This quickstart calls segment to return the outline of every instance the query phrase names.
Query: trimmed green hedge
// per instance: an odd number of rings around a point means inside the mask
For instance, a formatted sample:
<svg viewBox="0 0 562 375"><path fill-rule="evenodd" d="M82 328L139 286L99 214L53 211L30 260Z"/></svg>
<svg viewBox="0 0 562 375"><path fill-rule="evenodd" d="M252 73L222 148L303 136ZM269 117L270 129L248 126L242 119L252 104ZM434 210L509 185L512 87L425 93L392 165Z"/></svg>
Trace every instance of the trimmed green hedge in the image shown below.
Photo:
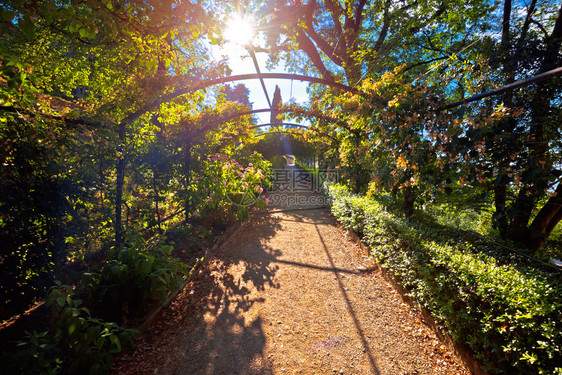
<svg viewBox="0 0 562 375"><path fill-rule="evenodd" d="M486 370L496 374L562 374L562 289L559 273L541 269L525 260L507 254L492 243L468 241L458 236L445 236L442 229L427 223L409 222L388 212L383 205L372 198L355 195L342 185L332 185L327 189L332 202L332 212L345 228L355 231L370 248L373 255L395 278L421 306L429 310L442 329L453 337L456 341L469 347L476 358L482 361Z"/></svg>

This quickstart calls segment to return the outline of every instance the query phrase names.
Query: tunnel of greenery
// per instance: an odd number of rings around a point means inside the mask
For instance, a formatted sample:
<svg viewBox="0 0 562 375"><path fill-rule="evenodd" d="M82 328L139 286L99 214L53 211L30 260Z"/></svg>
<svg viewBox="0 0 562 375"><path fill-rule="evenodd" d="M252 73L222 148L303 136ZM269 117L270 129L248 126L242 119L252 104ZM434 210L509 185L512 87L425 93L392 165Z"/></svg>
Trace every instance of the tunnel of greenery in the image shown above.
<svg viewBox="0 0 562 375"><path fill-rule="evenodd" d="M268 203L263 193L271 182L273 168L283 168L282 154L293 154L313 168L339 171L339 180L354 192L383 200L386 209L412 223L431 217L441 223L455 216L460 227L546 263L562 257L562 78L550 73L562 65L562 4L555 0L482 2L475 0L365 1L306 0L272 1L41 0L32 2L0 0L0 121L0 317L7 332L22 312L45 301L51 317L50 330L28 333L17 355L17 373L109 371L112 355L131 342L135 331L129 322L145 314L144 306L178 289L209 239ZM254 22L254 40L244 42L250 54L267 53L269 67L282 66L285 72L309 76L314 82L307 87L309 99L305 104L272 102L272 122L306 121L308 129L257 131L248 90L243 84L204 85L232 74L227 60L214 61L209 51L230 37L225 32L229 17L242 12ZM446 105L545 72L548 79L449 109ZM555 349L533 371L562 371L554 366L562 349ZM520 361L533 364L537 359L523 353Z"/></svg>

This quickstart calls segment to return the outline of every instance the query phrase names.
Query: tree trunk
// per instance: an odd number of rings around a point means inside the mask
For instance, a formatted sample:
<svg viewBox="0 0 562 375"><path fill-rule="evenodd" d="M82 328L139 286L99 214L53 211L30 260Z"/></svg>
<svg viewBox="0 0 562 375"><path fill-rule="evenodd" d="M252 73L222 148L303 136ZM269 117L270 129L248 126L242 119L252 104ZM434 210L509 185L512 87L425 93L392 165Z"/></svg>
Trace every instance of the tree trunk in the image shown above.
<svg viewBox="0 0 562 375"><path fill-rule="evenodd" d="M152 160L152 166L153 176L152 181L154 194L154 198L156 214L156 218L159 231L160 232L162 231L161 222L161 218L159 210L159 200L160 200L158 188L159 172L159 165L158 160ZM151 116L151 123L157 127L156 138L158 146L163 145L165 141L163 131L163 125L158 119L158 113L156 113Z"/></svg>
<svg viewBox="0 0 562 375"><path fill-rule="evenodd" d="M503 153L498 156L499 160L498 171L498 182L494 187L495 225L499 232L501 237L504 238L508 235L508 221L506 209L506 200L507 182L506 169L509 164L509 155L505 155L505 150L498 144L496 152ZM505 84L509 84L514 82L514 69L518 63L515 56L510 53L511 45L511 39L510 24L512 5L511 0L505 0L503 10L502 37L501 43L503 74L506 79ZM505 123L501 124L507 126L499 132L502 136L505 132L509 136L517 124L514 118L508 118ZM502 97L505 106L509 108L513 108L513 91L508 91ZM501 137L497 143L503 143Z"/></svg>
<svg viewBox="0 0 562 375"><path fill-rule="evenodd" d="M528 177L521 189L515 203L516 214L509 225L509 238L513 240L527 244L531 249L536 250L546 241L546 227L549 227L550 220L546 220L547 216L541 217L528 228L529 220L537 202L547 189L552 167L549 156L548 143L545 139L546 125L552 112L551 107L551 102L554 97L555 89L550 82L542 82L537 84L530 104L531 108L531 118L529 134L529 146L531 155L526 170ZM561 5L555 25L551 34L545 41L545 48L542 61L538 73L546 72L556 67L558 59L562 36L562 7ZM542 208L547 212L551 210L550 206ZM556 212L551 215L556 216Z"/></svg>
<svg viewBox="0 0 562 375"><path fill-rule="evenodd" d="M506 209L506 198L507 184L506 177L501 171L498 177L500 180L494 187L494 194L495 214L494 216L495 226L498 230L500 234L500 237L504 238L507 234L508 224Z"/></svg>
<svg viewBox="0 0 562 375"><path fill-rule="evenodd" d="M191 181L191 145L186 141L185 149L184 162L184 171L185 199L184 203L185 215L185 221L184 219L185 224L188 224L190 220L190 215L191 211L190 202L189 186Z"/></svg>
<svg viewBox="0 0 562 375"><path fill-rule="evenodd" d="M562 218L562 183L559 183L554 196L551 197L539 212L533 221L530 227L530 235L528 241L528 246L535 251L539 249L544 243L553 230Z"/></svg>
<svg viewBox="0 0 562 375"><path fill-rule="evenodd" d="M156 218L159 230L160 232L161 230L161 219L159 209L159 194L157 184L157 172L155 168L153 170L153 185L154 197L156 214Z"/></svg>
<svg viewBox="0 0 562 375"><path fill-rule="evenodd" d="M414 213L415 193L412 187L411 186L407 186L404 191L404 204L403 208L407 218L410 219L413 217Z"/></svg>
<svg viewBox="0 0 562 375"><path fill-rule="evenodd" d="M101 210L103 214L105 210L104 198L105 200L105 194L104 187L105 181L103 167L103 154L101 148L101 142L99 143L98 154L98 158L99 162L98 167L98 171L100 198L100 199Z"/></svg>
<svg viewBox="0 0 562 375"><path fill-rule="evenodd" d="M562 208L557 211L557 212L552 218L548 224L545 230L545 238L548 238L554 229L562 220Z"/></svg>
<svg viewBox="0 0 562 375"><path fill-rule="evenodd" d="M123 192L125 168L125 154L126 132L126 125L122 122L119 126L119 130L118 137L119 135L118 158L116 170L117 173L116 180L115 215L114 232L115 230L115 240L116 246L120 246L123 242L122 208L123 202L122 198L123 196Z"/></svg>

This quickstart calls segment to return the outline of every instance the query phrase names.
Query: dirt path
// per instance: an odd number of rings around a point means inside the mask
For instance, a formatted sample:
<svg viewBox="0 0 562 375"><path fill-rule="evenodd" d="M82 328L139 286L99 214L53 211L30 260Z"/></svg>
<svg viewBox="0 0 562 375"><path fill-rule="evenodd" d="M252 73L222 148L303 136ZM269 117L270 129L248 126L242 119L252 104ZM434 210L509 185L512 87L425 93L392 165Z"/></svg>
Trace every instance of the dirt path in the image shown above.
<svg viewBox="0 0 562 375"><path fill-rule="evenodd" d="M219 249L183 293L156 320L152 329L143 335L134 352L124 353L115 365L115 373L144 374L463 374L468 373L459 360L440 343L431 331L398 296L363 254L357 245L347 239L343 230L337 226L327 208L255 215L232 239Z"/></svg>

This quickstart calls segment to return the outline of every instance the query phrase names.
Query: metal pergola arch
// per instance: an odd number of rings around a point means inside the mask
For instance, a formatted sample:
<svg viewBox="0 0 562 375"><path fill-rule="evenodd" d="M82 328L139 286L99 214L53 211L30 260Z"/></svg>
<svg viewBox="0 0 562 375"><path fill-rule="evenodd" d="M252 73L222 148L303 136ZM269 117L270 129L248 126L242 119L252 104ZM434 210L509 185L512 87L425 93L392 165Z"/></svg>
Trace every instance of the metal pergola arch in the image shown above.
<svg viewBox="0 0 562 375"><path fill-rule="evenodd" d="M302 136L303 134L301 133L289 131L291 129L287 129L285 130L272 130L264 132L260 132L255 134L256 137L260 137L268 135L277 134L288 134Z"/></svg>
<svg viewBox="0 0 562 375"><path fill-rule="evenodd" d="M333 123L342 125L343 123L342 121L323 114L317 113L310 111L299 109L287 108L282 107L278 108L264 108L246 111L235 113L225 119L225 121L229 121L242 116L257 114L257 113L272 112L274 111L280 113L295 113L313 117Z"/></svg>
<svg viewBox="0 0 562 375"><path fill-rule="evenodd" d="M265 124L255 125L250 127L250 129L257 129L263 127L269 126L273 128L285 126L296 127L304 129L308 129L311 127L304 125L292 123L267 123ZM285 130L287 129L282 129Z"/></svg>
<svg viewBox="0 0 562 375"><path fill-rule="evenodd" d="M344 91L356 94L360 94L360 90L351 87L338 82L327 80L320 78L296 74L280 73L254 73L250 74L244 74L217 78L205 81L191 79L187 79L183 86L170 93L163 95L149 104L125 117L119 124L121 127L131 123L146 113L156 108L161 104L168 102L179 96L191 93L219 84L238 81L256 79L287 79L311 82L333 87Z"/></svg>

